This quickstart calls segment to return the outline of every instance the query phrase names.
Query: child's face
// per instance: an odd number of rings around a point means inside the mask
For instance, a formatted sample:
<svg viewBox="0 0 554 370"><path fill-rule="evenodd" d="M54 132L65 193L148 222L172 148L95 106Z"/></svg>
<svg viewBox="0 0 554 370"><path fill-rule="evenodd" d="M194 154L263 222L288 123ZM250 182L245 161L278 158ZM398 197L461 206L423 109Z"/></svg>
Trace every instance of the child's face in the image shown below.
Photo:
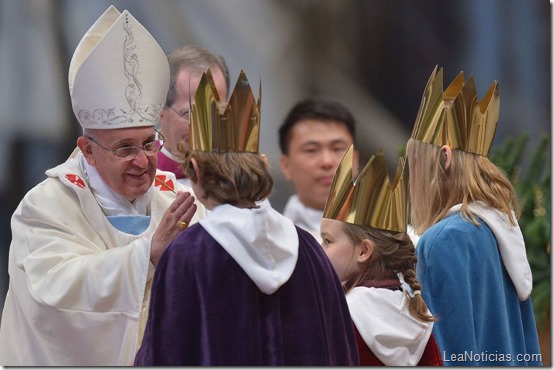
<svg viewBox="0 0 554 370"><path fill-rule="evenodd" d="M322 247L330 260L338 275L341 281L345 281L351 275L359 270L357 260L358 248L350 237L344 231L341 221L323 218L321 224Z"/></svg>

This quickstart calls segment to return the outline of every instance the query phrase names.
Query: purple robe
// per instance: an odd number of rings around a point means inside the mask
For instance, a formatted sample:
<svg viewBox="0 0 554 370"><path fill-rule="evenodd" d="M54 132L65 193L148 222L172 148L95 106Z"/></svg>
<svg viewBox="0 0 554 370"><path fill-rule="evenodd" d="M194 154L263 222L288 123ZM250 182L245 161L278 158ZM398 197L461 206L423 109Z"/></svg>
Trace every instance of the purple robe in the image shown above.
<svg viewBox="0 0 554 370"><path fill-rule="evenodd" d="M297 264L289 280L270 296L262 292L235 261L206 231L200 224L195 224L179 235L162 256L156 270L153 284L148 321L143 341L135 360L135 365L142 366L162 365L217 366L344 366L359 364L356 340L342 285L322 248L310 234L298 227L299 247Z"/></svg>
<svg viewBox="0 0 554 370"><path fill-rule="evenodd" d="M169 157L161 151L157 153L158 163L157 167L160 170L166 171L174 173L177 179L185 178L182 168L182 164L176 161Z"/></svg>

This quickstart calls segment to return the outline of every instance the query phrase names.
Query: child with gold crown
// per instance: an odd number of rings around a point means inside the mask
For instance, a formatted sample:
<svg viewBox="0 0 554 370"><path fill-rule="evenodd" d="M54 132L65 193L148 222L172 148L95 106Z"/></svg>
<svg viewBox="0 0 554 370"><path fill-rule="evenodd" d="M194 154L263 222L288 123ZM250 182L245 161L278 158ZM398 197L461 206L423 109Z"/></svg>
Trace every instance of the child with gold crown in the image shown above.
<svg viewBox="0 0 554 370"><path fill-rule="evenodd" d="M494 82L480 102L477 97L473 75L466 82L462 71L443 93L443 70L435 68L427 84L412 134L407 145L407 158L409 163L412 212L412 223L417 233L422 234L417 247L417 274L424 289L422 294L430 309L438 318L433 330L442 353L445 366L540 366L542 362L531 300L532 282L531 270L527 259L523 237L517 221L519 206L515 191L507 176L487 158L497 127L500 103L498 83Z"/></svg>
<svg viewBox="0 0 554 370"><path fill-rule="evenodd" d="M354 182L352 175L353 146L345 154L336 172L321 223L322 245L343 284L357 339L361 366L440 366L442 362L439 349L432 334L434 318L428 310L421 296L421 288L415 277L415 248L407 232L407 183L404 174L404 160L400 159L394 183L390 186L383 153L379 152L371 158Z"/></svg>
<svg viewBox="0 0 554 370"><path fill-rule="evenodd" d="M264 156L259 153L260 100L256 103L245 75L241 73L228 104L221 103L209 69L202 77L191 109L190 150L187 154L184 169L191 180L196 196L210 211L201 223L187 228L168 248L160 260L154 278L149 315L144 340L136 358L136 365L270 366L346 366L358 364L355 339L345 298L339 281L324 253L315 239L262 201L269 195L273 184Z"/></svg>

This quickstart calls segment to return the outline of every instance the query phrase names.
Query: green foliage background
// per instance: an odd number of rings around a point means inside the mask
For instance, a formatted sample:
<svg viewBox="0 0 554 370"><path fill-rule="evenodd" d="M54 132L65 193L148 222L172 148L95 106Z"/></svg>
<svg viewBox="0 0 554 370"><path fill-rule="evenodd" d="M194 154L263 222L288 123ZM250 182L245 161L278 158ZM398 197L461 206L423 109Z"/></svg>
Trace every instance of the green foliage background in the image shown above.
<svg viewBox="0 0 554 370"><path fill-rule="evenodd" d="M522 161L528 149L529 134L522 134L516 138L508 137L503 144L493 149L489 159L506 172L515 188L522 207L522 211L519 222L526 245L527 254L533 276L533 290L531 296L538 328L550 322L550 275L551 265L550 261L551 209L551 194L550 190L551 170L549 143L549 135L543 134L530 156L530 162L523 167Z"/></svg>

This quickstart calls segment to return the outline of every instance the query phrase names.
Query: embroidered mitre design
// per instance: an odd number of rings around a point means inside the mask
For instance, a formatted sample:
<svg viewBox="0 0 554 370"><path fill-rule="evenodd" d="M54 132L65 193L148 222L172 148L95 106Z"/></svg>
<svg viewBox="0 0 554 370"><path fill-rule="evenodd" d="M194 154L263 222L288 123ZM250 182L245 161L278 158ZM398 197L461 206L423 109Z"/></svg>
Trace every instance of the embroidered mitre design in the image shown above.
<svg viewBox="0 0 554 370"><path fill-rule="evenodd" d="M494 138L499 117L500 103L498 81L493 82L483 99L479 103L473 76L469 77L468 81L464 83L464 75L462 71L443 93L443 68L437 71L438 65L431 75L424 92L411 137L416 140L439 146L448 145L453 149L457 149L484 156L488 155Z"/></svg>
<svg viewBox="0 0 554 370"><path fill-rule="evenodd" d="M202 75L194 100L191 104L190 123L190 149L197 151L238 152L259 152L260 121L261 115L261 82L258 101L256 102L249 83L243 70L241 70L238 80L227 105L220 99L210 69Z"/></svg>
<svg viewBox="0 0 554 370"><path fill-rule="evenodd" d="M87 32L78 45L71 61L69 72L69 86L73 110L82 128L109 129L146 126L154 126L157 122L169 88L169 65L164 52L148 31L126 10L120 13L114 6L110 6Z"/></svg>
<svg viewBox="0 0 554 370"><path fill-rule="evenodd" d="M406 232L407 224L407 179L404 175L405 162L403 157L399 159L396 175L392 184L390 184L383 152L381 151L372 156L357 178L353 180L352 174L353 146L351 146L344 155L335 173L329 196L322 217L370 227L398 232Z"/></svg>

